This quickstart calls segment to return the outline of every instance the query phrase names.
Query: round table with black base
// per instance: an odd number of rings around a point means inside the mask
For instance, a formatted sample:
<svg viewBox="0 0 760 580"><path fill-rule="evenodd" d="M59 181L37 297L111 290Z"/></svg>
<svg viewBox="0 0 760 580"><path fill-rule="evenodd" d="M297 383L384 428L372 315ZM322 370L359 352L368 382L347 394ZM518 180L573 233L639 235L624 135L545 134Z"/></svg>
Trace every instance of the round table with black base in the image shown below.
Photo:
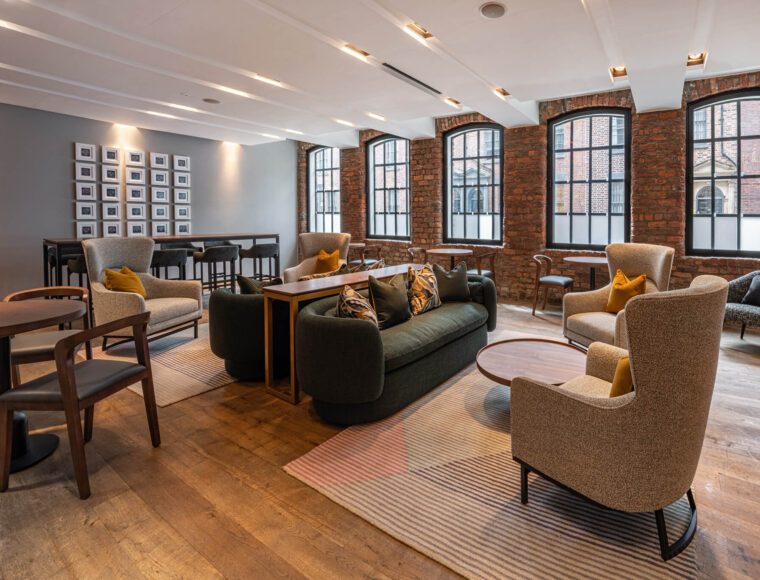
<svg viewBox="0 0 760 580"><path fill-rule="evenodd" d="M578 265L584 265L590 267L589 278L590 291L596 289L596 268L602 266L606 266L608 262L606 257L594 256L568 256L564 258L565 262Z"/></svg>
<svg viewBox="0 0 760 580"><path fill-rule="evenodd" d="M473 250L462 248L451 248L439 247L437 248L432 248L427 250L427 256L448 257L450 258L450 269L452 270L455 268L457 260L462 260L473 255Z"/></svg>

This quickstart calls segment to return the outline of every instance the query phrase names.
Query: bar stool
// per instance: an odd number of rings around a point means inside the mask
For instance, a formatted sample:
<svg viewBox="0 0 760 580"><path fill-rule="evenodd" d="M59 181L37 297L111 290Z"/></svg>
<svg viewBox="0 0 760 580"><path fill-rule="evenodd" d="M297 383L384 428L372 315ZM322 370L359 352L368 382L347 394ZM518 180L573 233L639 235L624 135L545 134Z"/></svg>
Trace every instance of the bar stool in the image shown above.
<svg viewBox="0 0 760 580"><path fill-rule="evenodd" d="M169 267L177 267L179 272L177 279L183 280L186 279L186 271L187 251L178 247L177 249L164 249L154 250L152 257L151 264L152 274L156 277L160 277L162 267L164 273L163 278L169 280Z"/></svg>
<svg viewBox="0 0 760 580"><path fill-rule="evenodd" d="M57 267L55 249L49 246L48 251L47 265L48 271L48 278L52 286L64 284L62 280L57 280L56 273L56 265ZM71 251L61 256L62 267L68 267L67 265L69 260L79 257L83 257L83 253L72 253Z"/></svg>
<svg viewBox="0 0 760 580"><path fill-rule="evenodd" d="M89 287L89 281L87 278L87 267L84 255L81 255L71 258L66 261L67 275L67 285L72 287L71 280L73 275L77 275L78 282L78 286L85 287L84 281L86 283L86 287Z"/></svg>
<svg viewBox="0 0 760 580"><path fill-rule="evenodd" d="M228 283L231 290L235 291L236 262L239 257L239 246L231 244L229 245L220 245L209 247L202 251L193 253L194 269L196 264L200 265L201 282L207 288L211 290L215 290L219 287L218 282L220 277L223 282L223 287L227 287ZM203 283L203 264L206 264L207 274L207 282ZM217 265L222 263L223 267L223 272L218 272ZM228 272L228 263L230 268L230 272Z"/></svg>
<svg viewBox="0 0 760 580"><path fill-rule="evenodd" d="M261 281L265 279L271 280L276 277L279 270L280 248L278 243L266 243L264 244L254 244L250 249L241 249L239 254L241 263L240 269L242 273L242 260L246 258L253 258L253 277ZM263 271L263 259L267 259L267 270L268 274L265 278Z"/></svg>
<svg viewBox="0 0 760 580"><path fill-rule="evenodd" d="M182 241L178 242L167 242L161 243L161 250L170 249L181 249L185 250L187 258L193 258L194 253L203 251L203 248L195 245L188 241ZM196 273L195 264L193 264L193 279L198 279Z"/></svg>

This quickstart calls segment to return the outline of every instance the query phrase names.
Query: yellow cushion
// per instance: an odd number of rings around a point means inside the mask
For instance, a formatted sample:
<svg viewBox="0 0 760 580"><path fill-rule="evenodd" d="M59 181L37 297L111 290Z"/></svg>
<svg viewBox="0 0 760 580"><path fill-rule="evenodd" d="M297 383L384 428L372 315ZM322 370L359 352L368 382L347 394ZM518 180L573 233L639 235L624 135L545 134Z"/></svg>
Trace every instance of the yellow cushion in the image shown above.
<svg viewBox="0 0 760 580"><path fill-rule="evenodd" d="M138 294L147 299L147 293L138 275L125 266L123 266L120 271L109 269L105 269L106 278L105 285L108 290L123 292L132 292Z"/></svg>
<svg viewBox="0 0 760 580"><path fill-rule="evenodd" d="M634 388L630 365L630 358L626 356L620 359L617 364L609 396L614 397L620 396L628 393L633 392Z"/></svg>
<svg viewBox="0 0 760 580"><path fill-rule="evenodd" d="M337 249L328 254L325 250L320 250L317 260L315 273L325 273L334 271L338 269L340 264L340 257L339 250Z"/></svg>
<svg viewBox="0 0 760 580"><path fill-rule="evenodd" d="M636 296L644 293L646 285L646 275L643 274L631 280L620 270L618 269L612 283L607 305L606 311L615 314L624 309L627 301Z"/></svg>

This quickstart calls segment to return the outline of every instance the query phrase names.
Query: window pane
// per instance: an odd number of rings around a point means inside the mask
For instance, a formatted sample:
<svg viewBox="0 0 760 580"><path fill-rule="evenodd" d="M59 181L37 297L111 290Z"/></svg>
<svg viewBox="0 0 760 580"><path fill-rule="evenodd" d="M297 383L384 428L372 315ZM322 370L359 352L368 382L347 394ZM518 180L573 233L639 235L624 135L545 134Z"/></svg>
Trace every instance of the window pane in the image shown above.
<svg viewBox="0 0 760 580"><path fill-rule="evenodd" d="M570 123L566 122L555 126L554 135L554 149L557 150L565 149L570 147Z"/></svg>
<svg viewBox="0 0 760 580"><path fill-rule="evenodd" d="M569 205L570 201L569 196L570 188L569 184L556 184L554 187L554 209L555 213L564 213L569 212L570 208Z"/></svg>
<svg viewBox="0 0 760 580"><path fill-rule="evenodd" d="M741 214L755 214L760 215L760 179L741 179Z"/></svg>
<svg viewBox="0 0 760 580"><path fill-rule="evenodd" d="M694 110L693 121L693 136L695 140L702 139L710 139L712 133L711 129L712 117L712 106Z"/></svg>
<svg viewBox="0 0 760 580"><path fill-rule="evenodd" d="M742 136L756 135L760 135L760 100L756 99L746 100L741 102L741 132Z"/></svg>
<svg viewBox="0 0 760 580"><path fill-rule="evenodd" d="M407 159L407 141L398 139L400 140L396 140L396 161L399 163L406 163Z"/></svg>
<svg viewBox="0 0 760 580"><path fill-rule="evenodd" d="M606 146L609 144L610 130L610 117L606 116L596 116L592 118L592 146Z"/></svg>
<svg viewBox="0 0 760 580"><path fill-rule="evenodd" d="M452 158L462 158L464 155L464 135L460 134L453 138L451 142L452 143L451 147L452 151Z"/></svg>
<svg viewBox="0 0 760 580"><path fill-rule="evenodd" d="M601 213L605 214L608 212L609 184L607 183L593 183L591 186L591 202L592 204L591 211L596 214Z"/></svg>
<svg viewBox="0 0 760 580"><path fill-rule="evenodd" d="M611 179L618 180L625 179L625 174L626 170L625 165L625 151L622 149L611 149Z"/></svg>
<svg viewBox="0 0 760 580"><path fill-rule="evenodd" d="M609 149L603 149L599 150L593 150L592 155L592 179L597 180L607 180L609 175Z"/></svg>
<svg viewBox="0 0 760 580"><path fill-rule="evenodd" d="M478 153L478 131L472 131L465 134L465 155L468 157L476 157Z"/></svg>
<svg viewBox="0 0 760 580"><path fill-rule="evenodd" d="M735 101L727 103L717 104L714 107L714 131L716 137L733 137L737 136L737 104Z"/></svg>
<svg viewBox="0 0 760 580"><path fill-rule="evenodd" d="M573 208L573 213L586 213L587 209L588 188L588 184L573 184L572 187L573 200L572 198Z"/></svg>
<svg viewBox="0 0 760 580"><path fill-rule="evenodd" d="M760 139L744 139L741 144L741 169L743 175L760 175Z"/></svg>
<svg viewBox="0 0 760 580"><path fill-rule="evenodd" d="M693 185L693 213L696 215L712 215L712 197L711 195L712 187L710 183L705 181L695 181Z"/></svg>
<svg viewBox="0 0 760 580"><path fill-rule="evenodd" d="M575 151L572 153L573 157L573 180L587 180L589 177L589 150L584 150L582 151Z"/></svg>
<svg viewBox="0 0 760 580"><path fill-rule="evenodd" d="M613 116L611 120L612 122L612 145L622 146L625 145L625 118L620 116Z"/></svg>
<svg viewBox="0 0 760 580"><path fill-rule="evenodd" d="M374 152L374 164L380 164L384 163L384 148L381 144L373 146Z"/></svg>
<svg viewBox="0 0 760 580"><path fill-rule="evenodd" d="M712 173L712 148L711 144L707 142L695 143L692 150L693 162L693 175L696 177L709 177Z"/></svg>
<svg viewBox="0 0 760 580"><path fill-rule="evenodd" d="M555 155L554 180L557 182L562 182L569 181L570 161L570 153L559 153Z"/></svg>
<svg viewBox="0 0 760 580"><path fill-rule="evenodd" d="M738 167L738 147L736 141L719 141L714 144L714 169L715 175L737 175Z"/></svg>
<svg viewBox="0 0 760 580"><path fill-rule="evenodd" d="M572 144L573 148L588 148L590 143L589 138L589 131L590 121L589 117L582 117L584 118L577 119L572 122L572 129L573 133Z"/></svg>

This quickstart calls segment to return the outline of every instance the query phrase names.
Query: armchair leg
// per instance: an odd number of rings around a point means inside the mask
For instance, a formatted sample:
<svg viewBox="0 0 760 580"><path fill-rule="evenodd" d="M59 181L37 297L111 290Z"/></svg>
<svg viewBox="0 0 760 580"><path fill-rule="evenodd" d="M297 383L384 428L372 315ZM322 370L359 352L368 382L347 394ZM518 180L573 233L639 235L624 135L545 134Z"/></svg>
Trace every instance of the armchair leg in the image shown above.
<svg viewBox="0 0 760 580"><path fill-rule="evenodd" d="M661 556L664 561L669 560L681 553L691 542L695 534L697 527L697 510L695 501L691 489L687 490L687 496L690 506L691 516L688 528L681 537L672 544L669 543L665 519L664 514L662 509L655 511L655 515L661 552Z"/></svg>
<svg viewBox="0 0 760 580"><path fill-rule="evenodd" d="M194 338L197 339L198 337L198 320L196 319L193 324L194 332Z"/></svg>
<svg viewBox="0 0 760 580"><path fill-rule="evenodd" d="M84 422L84 442L86 443L90 442L92 438L94 419L94 404L86 408L85 407Z"/></svg>
<svg viewBox="0 0 760 580"><path fill-rule="evenodd" d="M11 377L13 389L17 387L21 384L20 375L19 365L16 364L12 364L11 371Z"/></svg>
<svg viewBox="0 0 760 580"><path fill-rule="evenodd" d="M521 504L528 504L528 475L531 470L527 465L521 463L520 466L521 474L520 472L521 494Z"/></svg>
<svg viewBox="0 0 760 580"><path fill-rule="evenodd" d="M0 407L0 492L4 492L8 489L12 450L12 435L13 411L4 407Z"/></svg>
<svg viewBox="0 0 760 580"><path fill-rule="evenodd" d="M102 339L102 343L101 348L102 352L106 352L107 348L107 342L108 338L109 337L105 336Z"/></svg>
<svg viewBox="0 0 760 580"><path fill-rule="evenodd" d="M154 388L152 378L148 377L142 381L143 396L152 444L154 448L160 446L160 434Z"/></svg>
<svg viewBox="0 0 760 580"><path fill-rule="evenodd" d="M743 341L746 328L746 323L742 323L740 334L740 339Z"/></svg>

